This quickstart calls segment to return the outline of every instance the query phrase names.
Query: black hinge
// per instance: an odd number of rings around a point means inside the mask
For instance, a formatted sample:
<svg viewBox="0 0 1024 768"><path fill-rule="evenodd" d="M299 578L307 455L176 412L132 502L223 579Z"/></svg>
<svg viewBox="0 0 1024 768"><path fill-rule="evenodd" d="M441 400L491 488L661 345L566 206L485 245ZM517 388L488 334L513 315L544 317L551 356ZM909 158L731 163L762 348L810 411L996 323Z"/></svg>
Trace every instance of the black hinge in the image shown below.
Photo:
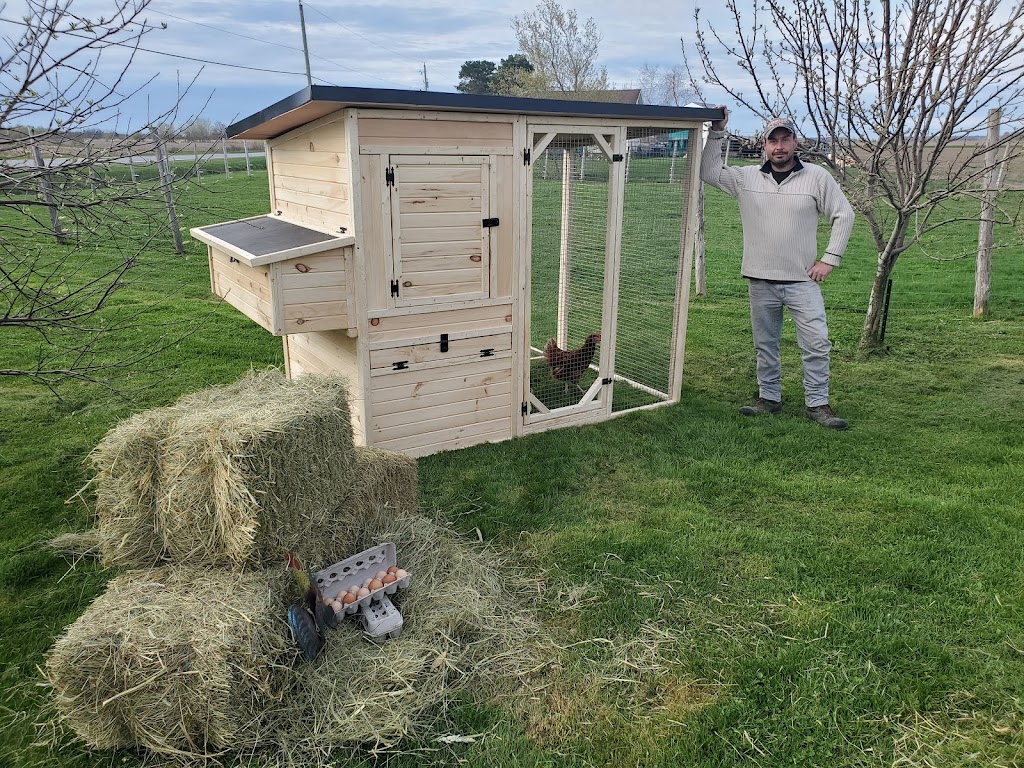
<svg viewBox="0 0 1024 768"><path fill-rule="evenodd" d="M624 157L622 154L613 154L612 157L612 161L615 162L619 162L623 161Z"/></svg>
<svg viewBox="0 0 1024 768"><path fill-rule="evenodd" d="M406 370L408 367L408 361L398 361L393 363L393 370L397 371L402 370Z"/></svg>
<svg viewBox="0 0 1024 768"><path fill-rule="evenodd" d="M528 415L529 411L528 403L524 400L521 405L521 412L523 416L524 416Z"/></svg>
<svg viewBox="0 0 1024 768"><path fill-rule="evenodd" d="M449 335L446 333L440 335L440 353L447 353L449 350Z"/></svg>
<svg viewBox="0 0 1024 768"><path fill-rule="evenodd" d="M229 263L239 263L239 259L238 259L234 257L229 257Z"/></svg>
<svg viewBox="0 0 1024 768"><path fill-rule="evenodd" d="M399 280L391 280L390 285L390 291L392 297L399 297Z"/></svg>
<svg viewBox="0 0 1024 768"><path fill-rule="evenodd" d="M489 357L494 356L494 348L488 348L480 350L480 357Z"/></svg>
<svg viewBox="0 0 1024 768"><path fill-rule="evenodd" d="M524 165L530 165L531 161L531 149L524 149Z"/></svg>
<svg viewBox="0 0 1024 768"><path fill-rule="evenodd" d="M602 385L608 385L613 383L613 378L608 377L610 378L606 378L602 379Z"/></svg>
<svg viewBox="0 0 1024 768"><path fill-rule="evenodd" d="M393 167L388 167L385 172L385 178L386 186L394 186L395 182L395 172Z"/></svg>
<svg viewBox="0 0 1024 768"><path fill-rule="evenodd" d="M499 225L499 217L494 217L492 218L486 218L482 220L482 226L485 228L495 227Z"/></svg>

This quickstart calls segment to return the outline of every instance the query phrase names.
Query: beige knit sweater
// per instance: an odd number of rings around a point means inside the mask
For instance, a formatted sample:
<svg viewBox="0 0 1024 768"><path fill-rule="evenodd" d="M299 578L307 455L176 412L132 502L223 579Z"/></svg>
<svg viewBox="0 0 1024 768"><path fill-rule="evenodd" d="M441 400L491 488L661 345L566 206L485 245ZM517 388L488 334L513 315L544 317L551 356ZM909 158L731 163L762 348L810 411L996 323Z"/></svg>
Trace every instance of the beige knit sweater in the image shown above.
<svg viewBox="0 0 1024 768"><path fill-rule="evenodd" d="M700 172L703 181L738 199L743 232L742 275L751 278L788 281L809 281L807 272L818 258L817 229L819 216L831 222L831 237L820 260L833 266L839 265L850 236L854 220L854 211L835 180L827 170L816 165L803 164L780 184L767 172L756 166L723 166L721 144L725 131L710 131L703 154Z"/></svg>

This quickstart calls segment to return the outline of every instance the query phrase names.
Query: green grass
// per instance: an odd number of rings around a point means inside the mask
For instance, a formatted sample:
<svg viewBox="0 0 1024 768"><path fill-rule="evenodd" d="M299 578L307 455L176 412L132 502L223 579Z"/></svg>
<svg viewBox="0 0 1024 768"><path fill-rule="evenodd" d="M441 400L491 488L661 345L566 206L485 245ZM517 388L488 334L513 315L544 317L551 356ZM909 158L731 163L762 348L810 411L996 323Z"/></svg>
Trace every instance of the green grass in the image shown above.
<svg viewBox="0 0 1024 768"><path fill-rule="evenodd" d="M799 354L790 322L784 333L784 415L749 421L735 411L753 393L753 361L744 285L738 274L740 235L733 201L713 193L708 196L708 296L691 300L683 400L676 406L419 460L422 507L439 512L525 567L537 583L536 611L564 647L525 715L466 702L453 714L458 734L486 734L474 744L438 749L429 738L406 745L430 750L393 757L390 765L555 766L1021 766L1024 762L1024 421L1024 264L1007 249L996 252L991 321L971 320L972 262L936 262L920 250L908 252L897 266L885 354L864 358L855 353L874 265L873 247L859 225L843 264L824 285L834 348L833 404L852 425L847 433L832 433L802 419ZM0 428L0 723L0 766L138 766L134 754L85 753L69 741L54 754L33 744L40 697L37 669L56 634L81 613L111 575L86 562L73 571L40 543L58 533L89 525L83 508L63 503L86 481L81 459L117 420L203 386L235 378L250 366L280 365L281 343L209 294L204 249L193 243L186 258L154 248L124 300L144 301L177 286L174 300L154 309L156 320L204 317L194 332L160 356L169 375L124 401L75 383L62 390L62 401L20 380L3 380ZM208 191L191 190L189 226L266 211L266 176L210 180ZM935 245L956 254L971 242L968 226ZM337 766L372 765L372 757L339 754ZM148 345L161 333L142 328L127 344Z"/></svg>

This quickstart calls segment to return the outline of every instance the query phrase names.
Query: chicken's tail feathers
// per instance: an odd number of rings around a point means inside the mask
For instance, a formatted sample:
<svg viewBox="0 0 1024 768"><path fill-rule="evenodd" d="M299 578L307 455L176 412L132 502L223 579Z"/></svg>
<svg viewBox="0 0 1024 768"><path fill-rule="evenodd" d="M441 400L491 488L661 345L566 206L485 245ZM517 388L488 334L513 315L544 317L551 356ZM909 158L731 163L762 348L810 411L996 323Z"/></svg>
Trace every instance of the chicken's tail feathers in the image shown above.
<svg viewBox="0 0 1024 768"><path fill-rule="evenodd" d="M560 350L554 338L549 338L545 344L544 349L544 359L550 364L552 356Z"/></svg>

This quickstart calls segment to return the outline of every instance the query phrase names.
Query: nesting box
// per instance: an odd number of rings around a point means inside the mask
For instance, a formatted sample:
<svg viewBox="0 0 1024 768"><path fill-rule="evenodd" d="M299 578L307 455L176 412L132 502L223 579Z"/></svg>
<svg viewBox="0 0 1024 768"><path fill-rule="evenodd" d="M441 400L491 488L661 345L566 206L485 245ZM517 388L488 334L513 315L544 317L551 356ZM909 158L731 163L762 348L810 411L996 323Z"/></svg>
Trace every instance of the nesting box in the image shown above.
<svg viewBox="0 0 1024 768"><path fill-rule="evenodd" d="M672 404L680 394L703 121L722 117L718 109L312 86L228 128L233 138L266 140L272 212L265 216L192 229L192 235L208 245L212 290L283 341L288 376L309 372L344 374L350 381L353 425L357 443L418 455L605 419L624 412Z"/></svg>

